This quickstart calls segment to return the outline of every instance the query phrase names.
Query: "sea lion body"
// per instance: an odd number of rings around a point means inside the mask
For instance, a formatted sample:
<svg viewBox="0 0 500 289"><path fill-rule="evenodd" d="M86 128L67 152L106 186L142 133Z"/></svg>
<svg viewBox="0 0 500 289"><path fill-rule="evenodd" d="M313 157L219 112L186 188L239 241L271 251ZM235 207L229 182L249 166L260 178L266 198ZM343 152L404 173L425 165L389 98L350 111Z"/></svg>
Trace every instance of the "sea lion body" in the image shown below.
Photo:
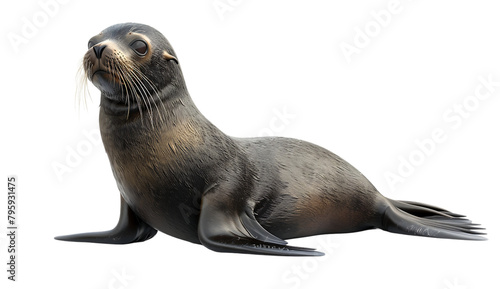
<svg viewBox="0 0 500 289"><path fill-rule="evenodd" d="M257 219L262 226L271 233L283 239L329 233L356 231L374 227L376 216L363 213L363 208L368 212L375 212L374 206L381 204L382 197L369 182L349 164L325 149L300 140L281 138L234 139L222 134L214 138L214 133L203 135L203 131L213 130L213 126L199 127L190 131L190 140L180 146L169 135L183 134L183 124L177 124L175 131L163 133L161 137L141 136L140 141L132 142L129 136L123 140L117 140L114 133L106 134L107 129L101 124L103 140L110 159L114 174L123 197L137 215L148 224L162 232L198 244L198 220L202 194L209 188L230 178L234 186L234 192L226 192L244 201L241 206L252 205ZM352 180L356 182L349 183L341 180ZM141 152L134 155L130 151Z"/></svg>
<svg viewBox="0 0 500 289"><path fill-rule="evenodd" d="M214 251L278 255L313 256L323 254L312 249L287 246L286 239L322 234L352 232L376 228L398 233L446 238L480 240L476 226L462 216L439 208L423 204L390 200L382 196L370 182L356 169L338 156L319 146L300 140L276 137L256 138L235 138L226 135L204 117L196 107L188 93L173 49L160 33L148 26L131 23L112 26L90 40L84 63L86 75L101 91L100 127L102 138L121 196L121 216L116 228L109 231L57 237L62 240L120 244L147 240L159 231L184 240L202 244Z"/></svg>

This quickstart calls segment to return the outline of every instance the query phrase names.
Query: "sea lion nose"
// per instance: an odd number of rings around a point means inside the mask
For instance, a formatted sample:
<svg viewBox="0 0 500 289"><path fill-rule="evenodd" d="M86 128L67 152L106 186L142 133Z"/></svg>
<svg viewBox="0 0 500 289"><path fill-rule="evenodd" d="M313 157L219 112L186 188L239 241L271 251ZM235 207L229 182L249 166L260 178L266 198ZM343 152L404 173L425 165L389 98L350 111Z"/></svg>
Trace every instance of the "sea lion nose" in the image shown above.
<svg viewBox="0 0 500 289"><path fill-rule="evenodd" d="M108 45L102 44L104 45L95 45L93 48L94 51L97 58L100 59L102 55L102 53L107 46Z"/></svg>

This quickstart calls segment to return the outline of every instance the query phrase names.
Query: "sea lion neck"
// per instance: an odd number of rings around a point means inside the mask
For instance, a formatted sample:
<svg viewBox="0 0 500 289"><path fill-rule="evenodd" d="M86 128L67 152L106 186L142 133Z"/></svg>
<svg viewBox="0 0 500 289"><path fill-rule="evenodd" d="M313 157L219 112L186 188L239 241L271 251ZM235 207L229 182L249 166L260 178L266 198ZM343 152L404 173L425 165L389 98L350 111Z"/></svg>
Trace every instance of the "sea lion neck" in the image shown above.
<svg viewBox="0 0 500 289"><path fill-rule="evenodd" d="M101 93L101 102L100 104L102 117L106 117L115 122L119 123L120 121L125 123L136 122L146 122L151 119L171 119L175 112L180 106L187 107L192 107L196 108L187 91L185 85L178 85L170 84L158 91L154 91L150 93L149 97L142 99L125 103L114 100L117 96L108 95L104 92Z"/></svg>

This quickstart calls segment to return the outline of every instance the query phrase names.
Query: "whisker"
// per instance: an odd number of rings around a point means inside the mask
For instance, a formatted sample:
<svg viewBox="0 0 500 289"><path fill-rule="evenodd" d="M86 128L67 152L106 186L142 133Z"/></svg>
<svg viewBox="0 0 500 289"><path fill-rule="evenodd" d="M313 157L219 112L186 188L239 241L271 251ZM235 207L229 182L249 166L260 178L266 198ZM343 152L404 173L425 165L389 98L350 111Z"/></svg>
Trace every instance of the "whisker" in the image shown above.
<svg viewBox="0 0 500 289"><path fill-rule="evenodd" d="M90 94L89 90L88 89L88 84L87 77L89 69L90 64L89 63L85 57L83 57L81 61L81 63L77 71L76 75L77 83L77 87L75 93L75 100L77 103L79 113L80 113L82 100L83 100L84 106L86 110L87 108L87 98Z"/></svg>
<svg viewBox="0 0 500 289"><path fill-rule="evenodd" d="M147 76L142 70L145 66L130 61L120 53L116 53L103 59L106 67L109 70L112 80L109 80L114 84L120 86L121 101L125 102L127 106L127 120L130 116L131 110L131 105L135 102L139 111L141 122L143 122L147 112L149 121L154 129L155 124L164 122L167 110L160 96L160 93L156 86ZM77 73L79 84L77 88L76 98L79 110L82 103L87 109L87 95L90 95L88 84L93 66L93 62L89 61L88 57L84 56ZM153 117L156 112L159 117Z"/></svg>
<svg viewBox="0 0 500 289"><path fill-rule="evenodd" d="M123 76L123 78L125 81L125 85L127 85L130 89L130 91L135 98L137 103L140 115L141 121L142 123L143 119L143 116L141 104L141 99L138 94L136 89L134 80L130 77L124 69L123 65L119 65L118 68ZM120 59L120 64L124 63Z"/></svg>
<svg viewBox="0 0 500 289"><path fill-rule="evenodd" d="M122 84L120 86L122 98L123 96L126 100L127 108L127 117L126 117L128 120L130 113L130 99L126 82L120 70L118 70L119 65L120 65L118 60L114 58L112 63L113 67L112 71L116 74L116 77L120 80ZM125 91L125 96L124 94Z"/></svg>
<svg viewBox="0 0 500 289"><path fill-rule="evenodd" d="M164 113L165 112L167 111L165 106L159 95L159 92L156 87L152 82L140 69L136 67L136 70L141 78L142 79L153 89L153 93L155 94L158 99L158 101L161 105L163 109ZM163 122L163 117L161 112L155 100L153 102L155 105L159 115L160 121ZM150 95L152 98L151 92Z"/></svg>
<svg viewBox="0 0 500 289"><path fill-rule="evenodd" d="M157 110L160 123L164 123L164 114L167 110L164 104L159 95L159 92L155 85L152 82L140 69L140 68L144 66L140 65L136 65L133 63L131 63L135 72L136 72L138 77L140 78L141 82L144 82L150 86L158 100L158 101L153 100L153 95L149 90L145 84L143 83L143 86L148 90L148 94L156 109ZM160 102L163 111L162 112L158 106L157 102Z"/></svg>
<svg viewBox="0 0 500 289"><path fill-rule="evenodd" d="M150 116L150 120L153 127L154 127L153 117L152 113L151 94L140 78L136 73L136 71L140 73L140 71L135 69L133 66L129 66L129 71L128 71L132 77L135 81L136 84L138 84L141 95L142 98L147 100L147 106L148 112ZM155 105L156 106L156 102L153 102Z"/></svg>

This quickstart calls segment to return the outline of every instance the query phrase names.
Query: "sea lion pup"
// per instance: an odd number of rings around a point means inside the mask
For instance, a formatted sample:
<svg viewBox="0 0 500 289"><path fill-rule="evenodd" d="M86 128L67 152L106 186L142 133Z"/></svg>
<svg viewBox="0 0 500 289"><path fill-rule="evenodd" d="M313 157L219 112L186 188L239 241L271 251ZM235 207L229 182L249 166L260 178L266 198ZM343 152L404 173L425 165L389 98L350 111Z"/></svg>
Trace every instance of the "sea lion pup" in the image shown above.
<svg viewBox="0 0 500 289"><path fill-rule="evenodd" d="M102 138L121 196L121 213L117 226L109 231L55 237L59 240L119 244L144 241L154 236L159 231L190 242L201 244L214 251L276 255L305 256L323 255L313 249L288 246L285 239L322 234L352 232L375 228L397 233L430 237L475 240L484 240L477 226L462 216L437 207L419 203L390 200L381 195L361 173L343 159L323 148L300 140L276 137L256 138L233 138L223 133L202 115L193 102L187 90L175 52L164 36L153 28L142 24L126 23L112 26L90 39L83 63L86 77L101 91L100 126Z"/></svg>

